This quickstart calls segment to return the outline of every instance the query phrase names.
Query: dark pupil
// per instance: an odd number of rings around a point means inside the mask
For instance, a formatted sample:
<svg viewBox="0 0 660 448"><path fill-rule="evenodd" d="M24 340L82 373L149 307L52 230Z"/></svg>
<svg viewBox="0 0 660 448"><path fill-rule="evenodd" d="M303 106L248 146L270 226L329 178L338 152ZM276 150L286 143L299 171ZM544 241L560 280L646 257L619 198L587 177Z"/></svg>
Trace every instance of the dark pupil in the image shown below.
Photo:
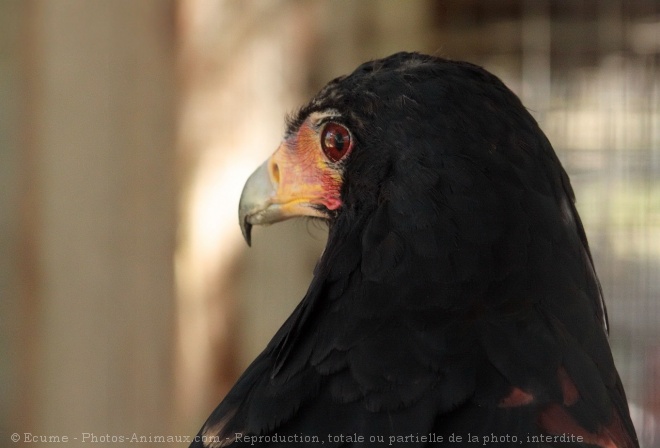
<svg viewBox="0 0 660 448"><path fill-rule="evenodd" d="M344 146L344 138L342 134L338 132L335 132L331 134L331 141L329 145L330 147L334 147L337 151L342 151Z"/></svg>

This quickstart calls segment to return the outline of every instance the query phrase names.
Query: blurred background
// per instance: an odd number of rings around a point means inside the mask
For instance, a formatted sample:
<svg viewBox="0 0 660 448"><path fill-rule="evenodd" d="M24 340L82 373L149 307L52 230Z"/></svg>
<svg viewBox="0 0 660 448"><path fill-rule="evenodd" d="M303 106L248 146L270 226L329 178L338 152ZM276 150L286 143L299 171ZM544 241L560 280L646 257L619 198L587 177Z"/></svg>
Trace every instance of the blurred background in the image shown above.
<svg viewBox="0 0 660 448"><path fill-rule="evenodd" d="M406 1L200 0L0 0L0 445L8 445L9 434L125 436L194 435L202 422L303 296L325 241L325 230L299 220L254 230L252 250L243 243L237 221L238 197L248 175L276 148L284 130L284 114L295 110L328 81L355 68L361 62L407 49L478 63L500 77L522 98L550 139L570 174L609 308L611 343L643 447L660 446L660 15L658 0L410 0Z"/></svg>

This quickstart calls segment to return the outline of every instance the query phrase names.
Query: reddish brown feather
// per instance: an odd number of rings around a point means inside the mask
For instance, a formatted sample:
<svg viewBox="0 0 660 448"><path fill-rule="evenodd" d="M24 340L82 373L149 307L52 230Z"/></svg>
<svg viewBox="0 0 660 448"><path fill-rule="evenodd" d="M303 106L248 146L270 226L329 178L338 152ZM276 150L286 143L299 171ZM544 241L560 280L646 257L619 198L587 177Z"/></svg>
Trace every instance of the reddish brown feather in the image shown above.
<svg viewBox="0 0 660 448"><path fill-rule="evenodd" d="M558 375L562 391L563 400L564 406L571 406L577 402L579 398L579 393L574 383L562 365L558 370Z"/></svg>
<svg viewBox="0 0 660 448"><path fill-rule="evenodd" d="M505 397L499 402L498 406L502 408L506 408L522 406L530 404L534 401L534 396L528 393L517 387L513 387L512 391Z"/></svg>
<svg viewBox="0 0 660 448"><path fill-rule="evenodd" d="M636 446L632 441L626 431L617 413L613 411L613 417L611 422L597 433L591 433L579 425L566 409L557 404L551 404L540 413L539 420L540 427L549 434L556 435L568 434L582 438L582 442L604 448L633 448Z"/></svg>
<svg viewBox="0 0 660 448"><path fill-rule="evenodd" d="M611 439L615 441L617 448L636 448L638 445L632 441L630 434L626 430L618 412L614 411L612 421L605 427L604 432L608 434Z"/></svg>

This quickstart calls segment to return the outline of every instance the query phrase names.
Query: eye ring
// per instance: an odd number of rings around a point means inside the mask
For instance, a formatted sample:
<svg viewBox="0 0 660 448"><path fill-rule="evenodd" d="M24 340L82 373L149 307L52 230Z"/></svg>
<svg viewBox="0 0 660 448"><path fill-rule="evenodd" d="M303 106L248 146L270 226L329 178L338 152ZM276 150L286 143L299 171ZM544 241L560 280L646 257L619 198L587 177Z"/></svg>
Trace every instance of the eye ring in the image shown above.
<svg viewBox="0 0 660 448"><path fill-rule="evenodd" d="M339 162L347 156L353 147L353 143L351 135L348 129L344 126L335 122L328 122L323 128L320 135L321 137L321 147L326 157L332 162Z"/></svg>

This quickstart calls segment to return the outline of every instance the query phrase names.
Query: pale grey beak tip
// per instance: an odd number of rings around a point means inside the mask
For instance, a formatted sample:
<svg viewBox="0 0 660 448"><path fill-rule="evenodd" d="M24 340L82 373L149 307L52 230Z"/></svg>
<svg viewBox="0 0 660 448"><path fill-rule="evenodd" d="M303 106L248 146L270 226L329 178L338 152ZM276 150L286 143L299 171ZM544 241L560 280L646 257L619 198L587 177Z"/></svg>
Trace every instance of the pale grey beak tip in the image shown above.
<svg viewBox="0 0 660 448"><path fill-rule="evenodd" d="M240 225L242 233L242 234L248 246L251 247L251 231L253 226L247 221L247 217L244 217L241 221Z"/></svg>
<svg viewBox="0 0 660 448"><path fill-rule="evenodd" d="M248 245L251 246L251 231L254 224L260 224L269 222L265 219L270 203L270 199L275 193L275 187L272 183L268 171L268 161L266 161L250 176L245 185L240 199L239 208L239 223L244 238Z"/></svg>

